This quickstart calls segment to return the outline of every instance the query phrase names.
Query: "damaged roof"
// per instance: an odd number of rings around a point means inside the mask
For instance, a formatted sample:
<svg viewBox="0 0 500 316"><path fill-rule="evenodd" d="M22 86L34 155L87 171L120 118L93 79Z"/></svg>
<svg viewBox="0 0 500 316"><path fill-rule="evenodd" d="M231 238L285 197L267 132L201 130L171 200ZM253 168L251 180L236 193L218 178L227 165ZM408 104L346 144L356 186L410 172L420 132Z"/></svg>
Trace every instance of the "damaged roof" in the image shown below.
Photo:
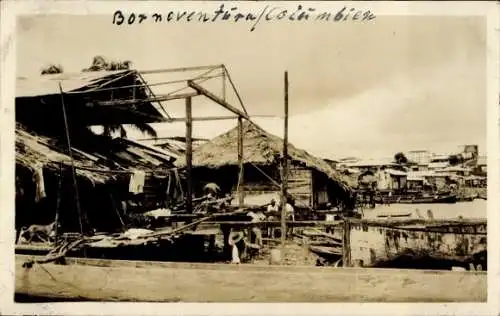
<svg viewBox="0 0 500 316"><path fill-rule="evenodd" d="M146 101L153 96L151 89L136 70L120 70L118 71L103 71L72 73L51 74L32 77L17 77L16 84L16 114L24 125L30 126L36 123L32 117L38 117L42 115L46 117L60 119L62 102L63 98L69 116L78 117L80 121L90 125L125 124L163 122L168 116L160 102L152 102ZM122 100L139 100L133 104L104 104L101 102L118 101ZM60 92L59 83L64 93L62 98Z"/></svg>

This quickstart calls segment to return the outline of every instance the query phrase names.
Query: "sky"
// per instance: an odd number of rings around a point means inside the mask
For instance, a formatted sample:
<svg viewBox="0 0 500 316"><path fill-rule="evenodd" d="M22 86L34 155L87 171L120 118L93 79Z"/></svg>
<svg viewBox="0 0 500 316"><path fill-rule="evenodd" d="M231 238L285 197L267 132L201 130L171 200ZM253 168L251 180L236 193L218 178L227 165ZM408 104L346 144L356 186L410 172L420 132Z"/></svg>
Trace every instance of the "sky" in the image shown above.
<svg viewBox="0 0 500 316"><path fill-rule="evenodd" d="M471 17L414 17L380 16L370 24L337 24L315 23L304 24L278 23L262 25L254 32L248 32L248 25L215 24L146 24L123 27L112 26L109 16L28 16L19 19L17 42L17 76L38 76L42 67L52 63L61 64L66 72L76 72L89 65L94 55L102 55L111 59L132 60L134 68L142 70L217 64L225 64L234 81L250 115L274 115L278 118L255 118L257 123L275 135L283 136L283 72L289 71L290 90L289 103L289 139L293 144L319 156L334 158L352 156L373 158L390 156L399 151L426 149L439 153L455 151L462 144L478 144L480 152L486 152L486 29L483 19ZM211 138L235 126L236 120L194 123L193 136ZM229 114L200 96L193 100L193 116ZM160 136L184 135L184 124L155 124ZM174 116L184 116L182 102L165 103L167 111ZM130 138L143 137L130 130ZM228 97L234 105L234 95Z"/></svg>

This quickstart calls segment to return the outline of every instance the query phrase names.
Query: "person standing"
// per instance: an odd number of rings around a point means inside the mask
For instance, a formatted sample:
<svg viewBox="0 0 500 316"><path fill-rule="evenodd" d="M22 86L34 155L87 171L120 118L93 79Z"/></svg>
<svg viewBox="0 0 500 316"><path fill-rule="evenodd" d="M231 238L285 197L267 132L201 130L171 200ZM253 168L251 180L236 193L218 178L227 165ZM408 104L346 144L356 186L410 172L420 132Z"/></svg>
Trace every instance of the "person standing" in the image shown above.
<svg viewBox="0 0 500 316"><path fill-rule="evenodd" d="M268 220L272 221L276 219L276 217L279 213L279 207L274 198L273 198L267 208L267 212ZM268 227L268 237L273 238L274 238L274 228L272 227Z"/></svg>
<svg viewBox="0 0 500 316"><path fill-rule="evenodd" d="M273 213L271 214L274 215L278 212L279 208L277 204L275 199L273 198L267 208L267 212L269 213Z"/></svg>
<svg viewBox="0 0 500 316"><path fill-rule="evenodd" d="M285 206L285 217L287 221L291 220L293 223L295 220L295 213L294 206L291 204L295 204L294 203L293 199L289 201L291 202L287 202ZM289 235L293 234L293 226L287 228L287 235Z"/></svg>

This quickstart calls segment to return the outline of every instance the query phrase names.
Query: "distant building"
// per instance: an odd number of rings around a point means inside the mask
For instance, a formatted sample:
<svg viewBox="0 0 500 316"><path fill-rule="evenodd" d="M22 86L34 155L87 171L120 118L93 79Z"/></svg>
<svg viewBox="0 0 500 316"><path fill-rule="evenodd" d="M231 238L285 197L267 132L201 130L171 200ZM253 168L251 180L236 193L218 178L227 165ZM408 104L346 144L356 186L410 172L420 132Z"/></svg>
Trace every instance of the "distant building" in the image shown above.
<svg viewBox="0 0 500 316"><path fill-rule="evenodd" d="M471 166L471 173L477 175L486 176L487 174L487 157L485 156L479 156L476 162L475 166Z"/></svg>
<svg viewBox="0 0 500 316"><path fill-rule="evenodd" d="M415 150L407 152L406 156L409 160L414 162L418 165L428 165L431 159L432 153L427 150Z"/></svg>
<svg viewBox="0 0 500 316"><path fill-rule="evenodd" d="M450 166L450 160L449 155L445 155L439 154L441 155L433 155L430 159L430 163L429 161L428 168L430 170L441 170L446 168Z"/></svg>
<svg viewBox="0 0 500 316"><path fill-rule="evenodd" d="M470 154L472 159L477 159L478 155L478 145L464 145L463 148L463 153L468 154Z"/></svg>

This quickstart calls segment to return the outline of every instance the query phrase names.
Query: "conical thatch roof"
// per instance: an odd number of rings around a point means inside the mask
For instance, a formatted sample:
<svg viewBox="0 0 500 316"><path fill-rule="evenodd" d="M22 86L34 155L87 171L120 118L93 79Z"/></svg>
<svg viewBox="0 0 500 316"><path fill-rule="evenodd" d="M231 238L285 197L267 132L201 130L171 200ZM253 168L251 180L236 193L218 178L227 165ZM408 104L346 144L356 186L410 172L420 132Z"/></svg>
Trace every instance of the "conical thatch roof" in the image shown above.
<svg viewBox="0 0 500 316"><path fill-rule="evenodd" d="M245 121L243 124L243 157L244 163L250 163L258 165L264 165L277 163L279 158L282 154L283 146L283 139L269 133L252 123ZM238 163L237 149L238 145L238 127L236 127L221 135L220 135L208 142L197 147L193 152L193 167L219 168L224 166L237 165ZM350 181L337 172L324 160L314 156L302 149L298 149L291 144L288 145L288 153L290 160L323 173L346 189L350 189ZM181 159L176 163L180 166L184 166L185 162Z"/></svg>

